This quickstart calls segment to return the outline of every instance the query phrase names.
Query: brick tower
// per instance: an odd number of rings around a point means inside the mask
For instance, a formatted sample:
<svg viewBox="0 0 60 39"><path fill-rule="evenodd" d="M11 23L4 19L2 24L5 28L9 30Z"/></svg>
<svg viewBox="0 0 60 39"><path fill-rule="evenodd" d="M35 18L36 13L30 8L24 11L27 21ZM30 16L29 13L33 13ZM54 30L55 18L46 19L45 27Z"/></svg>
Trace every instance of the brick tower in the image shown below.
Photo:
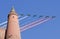
<svg viewBox="0 0 60 39"><path fill-rule="evenodd" d="M15 7L13 7L10 12L8 16L8 20L6 33L6 37L4 38L9 39L21 39L20 29L18 20L18 16L15 11L14 8Z"/></svg>

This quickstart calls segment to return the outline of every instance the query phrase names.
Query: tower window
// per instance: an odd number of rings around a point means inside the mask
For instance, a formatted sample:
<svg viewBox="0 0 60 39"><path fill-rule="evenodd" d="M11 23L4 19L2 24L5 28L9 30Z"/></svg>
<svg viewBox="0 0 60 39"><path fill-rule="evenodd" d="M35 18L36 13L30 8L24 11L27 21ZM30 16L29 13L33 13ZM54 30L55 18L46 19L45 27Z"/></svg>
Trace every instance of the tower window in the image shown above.
<svg viewBox="0 0 60 39"><path fill-rule="evenodd" d="M14 16L13 17L14 19Z"/></svg>

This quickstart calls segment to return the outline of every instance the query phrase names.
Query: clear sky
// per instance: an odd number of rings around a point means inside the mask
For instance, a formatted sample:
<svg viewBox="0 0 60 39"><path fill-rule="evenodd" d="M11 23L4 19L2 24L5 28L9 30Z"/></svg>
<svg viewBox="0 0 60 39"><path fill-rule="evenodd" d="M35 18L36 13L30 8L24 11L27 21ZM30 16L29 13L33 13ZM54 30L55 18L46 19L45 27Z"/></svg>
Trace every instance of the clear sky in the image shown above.
<svg viewBox="0 0 60 39"><path fill-rule="evenodd" d="M0 0L0 23L6 21L7 19L7 15L8 15L10 11L12 6L14 6L15 9L18 14L22 14L21 13L26 15L27 14L31 14L32 15L36 14L37 15L50 16L56 16L56 18L52 20L49 21L37 26L37 27L32 28L21 33L22 39L60 39L60 0ZM21 21L21 25L26 22L27 21L23 21L22 23ZM31 21L29 20L25 19L28 21ZM31 18L31 20L32 20L32 19Z"/></svg>

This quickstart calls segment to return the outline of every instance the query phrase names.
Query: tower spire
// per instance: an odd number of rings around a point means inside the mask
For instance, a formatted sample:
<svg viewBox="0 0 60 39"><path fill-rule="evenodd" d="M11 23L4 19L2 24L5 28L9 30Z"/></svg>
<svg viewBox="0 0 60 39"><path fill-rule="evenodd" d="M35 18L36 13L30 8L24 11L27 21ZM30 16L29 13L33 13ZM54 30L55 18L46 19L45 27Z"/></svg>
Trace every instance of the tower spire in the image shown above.
<svg viewBox="0 0 60 39"><path fill-rule="evenodd" d="M12 7L11 11L15 12L15 10L13 6Z"/></svg>
<svg viewBox="0 0 60 39"><path fill-rule="evenodd" d="M17 14L13 6L12 6L11 10L8 16L9 17L11 15L17 15Z"/></svg>

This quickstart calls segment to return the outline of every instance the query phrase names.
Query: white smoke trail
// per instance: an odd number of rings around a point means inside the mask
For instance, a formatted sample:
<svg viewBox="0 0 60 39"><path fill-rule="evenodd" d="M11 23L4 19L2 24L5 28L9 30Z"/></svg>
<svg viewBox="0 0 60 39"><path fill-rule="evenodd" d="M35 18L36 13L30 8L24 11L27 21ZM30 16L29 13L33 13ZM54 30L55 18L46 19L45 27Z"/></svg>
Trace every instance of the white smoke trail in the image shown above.
<svg viewBox="0 0 60 39"><path fill-rule="evenodd" d="M0 23L0 26L2 26L2 25L7 23L7 21ZM18 18L20 17L19 15Z"/></svg>
<svg viewBox="0 0 60 39"><path fill-rule="evenodd" d="M47 21L53 18L48 18L46 19L41 19L31 23L27 25L25 25L22 27L21 27L20 31L21 29L21 33L22 32L29 29L34 27Z"/></svg>
<svg viewBox="0 0 60 39"><path fill-rule="evenodd" d="M28 17L29 16L25 16L25 17L19 19L19 21L20 21ZM0 27L1 28L6 28L7 24L3 25L5 26Z"/></svg>
<svg viewBox="0 0 60 39"><path fill-rule="evenodd" d="M0 23L0 26L8 22L6 21L2 23Z"/></svg>
<svg viewBox="0 0 60 39"><path fill-rule="evenodd" d="M25 16L25 17L19 19L19 21L24 19L28 17L29 16Z"/></svg>

